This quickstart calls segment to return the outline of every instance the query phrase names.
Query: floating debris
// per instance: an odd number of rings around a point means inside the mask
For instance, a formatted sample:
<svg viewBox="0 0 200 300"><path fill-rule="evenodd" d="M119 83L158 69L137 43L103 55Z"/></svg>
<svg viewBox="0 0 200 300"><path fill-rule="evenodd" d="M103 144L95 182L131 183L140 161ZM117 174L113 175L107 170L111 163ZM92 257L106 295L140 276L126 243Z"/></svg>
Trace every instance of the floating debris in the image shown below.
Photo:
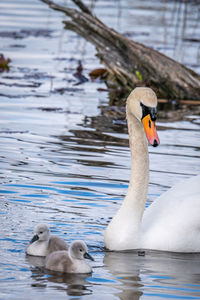
<svg viewBox="0 0 200 300"><path fill-rule="evenodd" d="M11 61L11 59L9 58L6 59L3 54L0 54L0 72L8 71L6 72L8 72L10 68L9 65Z"/></svg>
<svg viewBox="0 0 200 300"><path fill-rule="evenodd" d="M79 59L78 64L78 65L75 73L73 74L74 76L75 77L80 81L75 84L76 85L81 84L86 82L88 81L88 77L87 79L83 74L83 67L81 62Z"/></svg>
<svg viewBox="0 0 200 300"><path fill-rule="evenodd" d="M97 78L101 79L105 79L106 75L107 77L108 71L104 68L99 68L92 70L89 74L92 79L97 79Z"/></svg>

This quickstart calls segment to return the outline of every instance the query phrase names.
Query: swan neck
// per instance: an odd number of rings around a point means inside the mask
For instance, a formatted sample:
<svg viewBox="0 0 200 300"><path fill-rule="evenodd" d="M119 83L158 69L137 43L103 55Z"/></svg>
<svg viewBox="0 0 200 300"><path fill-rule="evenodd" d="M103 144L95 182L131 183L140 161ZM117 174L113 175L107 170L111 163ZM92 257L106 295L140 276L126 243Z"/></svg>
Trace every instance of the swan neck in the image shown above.
<svg viewBox="0 0 200 300"><path fill-rule="evenodd" d="M131 170L130 181L127 194L125 198L124 203L128 206L134 209L140 220L143 214L147 196L149 179L149 164L148 145L146 137L142 123L138 120L132 115L127 116L128 121L129 139L130 143L131 157Z"/></svg>

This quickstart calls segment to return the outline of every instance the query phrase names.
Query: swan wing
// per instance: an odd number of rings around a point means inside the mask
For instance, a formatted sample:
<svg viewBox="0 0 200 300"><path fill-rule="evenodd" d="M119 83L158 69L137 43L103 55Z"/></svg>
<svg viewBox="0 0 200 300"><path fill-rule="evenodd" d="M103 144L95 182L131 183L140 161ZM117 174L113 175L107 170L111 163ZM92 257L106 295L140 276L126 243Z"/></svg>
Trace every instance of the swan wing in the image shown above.
<svg viewBox="0 0 200 300"><path fill-rule="evenodd" d="M186 252L200 252L200 175L182 181L163 194L158 198L145 210L142 222L141 235L141 247L144 248L169 251Z"/></svg>

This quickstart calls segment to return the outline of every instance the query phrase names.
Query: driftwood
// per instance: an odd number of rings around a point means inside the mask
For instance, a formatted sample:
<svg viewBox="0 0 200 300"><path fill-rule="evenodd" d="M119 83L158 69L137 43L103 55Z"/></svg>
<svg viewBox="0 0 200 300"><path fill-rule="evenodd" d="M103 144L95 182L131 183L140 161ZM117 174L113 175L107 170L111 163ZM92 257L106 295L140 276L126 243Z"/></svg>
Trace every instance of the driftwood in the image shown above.
<svg viewBox="0 0 200 300"><path fill-rule="evenodd" d="M159 98L172 99L195 100L200 98L200 76L193 71L187 68L183 65L164 55L139 43L133 41L120 34L113 29L108 27L95 16L91 12L83 2L79 0L72 0L79 8L79 10L72 8L60 6L50 0L41 0L49 5L53 9L64 12L71 20L64 21L65 27L77 33L93 44L96 47L97 55L108 71L107 81L108 85L111 79L124 89L128 92L137 86L149 86L156 92Z"/></svg>

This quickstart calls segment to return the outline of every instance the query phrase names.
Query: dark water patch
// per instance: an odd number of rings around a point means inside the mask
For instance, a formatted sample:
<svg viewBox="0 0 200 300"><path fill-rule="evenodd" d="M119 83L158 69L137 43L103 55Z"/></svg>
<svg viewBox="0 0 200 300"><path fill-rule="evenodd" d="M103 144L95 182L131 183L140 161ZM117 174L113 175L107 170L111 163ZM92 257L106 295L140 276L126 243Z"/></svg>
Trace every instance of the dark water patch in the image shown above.
<svg viewBox="0 0 200 300"><path fill-rule="evenodd" d="M0 134L26 134L30 131L15 131L7 129L3 130L2 131L1 129Z"/></svg>
<svg viewBox="0 0 200 300"><path fill-rule="evenodd" d="M123 35L129 38L132 38L133 39L138 36L147 36L151 35L147 32L140 32L140 33L132 31L127 31L129 32L124 32Z"/></svg>
<svg viewBox="0 0 200 300"><path fill-rule="evenodd" d="M56 57L52 60L59 61L65 61L69 60L72 61L76 61L76 59L71 59L64 57ZM69 69L65 69L66 71ZM72 70L74 70L73 68Z"/></svg>
<svg viewBox="0 0 200 300"><path fill-rule="evenodd" d="M20 75L15 76L10 74L11 75L6 75L2 76L3 79L14 80L12 81L18 80L16 81L23 80L30 80L28 79L43 80L51 79L56 78L52 75L50 75L44 72L39 72L38 69L34 70L34 69L18 67L18 71L22 74L19 76Z"/></svg>
<svg viewBox="0 0 200 300"><path fill-rule="evenodd" d="M27 46L23 45L17 44L13 44L9 46L12 48L25 48Z"/></svg>
<svg viewBox="0 0 200 300"><path fill-rule="evenodd" d="M187 157L185 158L190 157L192 156L188 154L180 154L176 153L178 154L174 153L163 153L159 152L159 154L166 155L167 156L171 156L176 157L174 156L181 157ZM197 155L193 156L194 157L199 158L200 156L200 154L199 156L197 152ZM157 154L155 152L151 154ZM198 147L197 149L200 150ZM168 146L170 146L169 144ZM196 149L196 147L194 148ZM178 172L177 173L178 175Z"/></svg>
<svg viewBox="0 0 200 300"><path fill-rule="evenodd" d="M12 95L4 94L0 93L0 97L11 99L19 99L26 98L24 99L32 97L34 93L30 94L18 94ZM42 98L46 98L47 96L48 95L38 94L36 95L35 96L35 97Z"/></svg>
<svg viewBox="0 0 200 300"><path fill-rule="evenodd" d="M31 79L44 80L56 78L52 75L50 75L44 72L45 73L41 72L38 72L37 68L36 70L32 70L30 69L27 73L23 68L19 68L19 72L20 71L24 73L23 76L24 79Z"/></svg>
<svg viewBox="0 0 200 300"><path fill-rule="evenodd" d="M18 31L0 31L0 37L2 38L19 39L23 39L27 38L31 36L36 37L40 37L51 38L52 36L53 31L52 30L42 29L38 29L24 30L25 29Z"/></svg>
<svg viewBox="0 0 200 300"><path fill-rule="evenodd" d="M200 43L200 38L198 37L194 38L196 37L184 37L183 40L187 42L198 43Z"/></svg>
<svg viewBox="0 0 200 300"><path fill-rule="evenodd" d="M84 130L72 130L69 132L73 133L73 136L60 136L60 140L61 139L65 141L69 140L74 141L76 141L78 145L79 144L83 145L92 146L99 144L99 142L104 143L104 146L107 142L108 144L113 143L113 144L117 143L121 145L128 145L128 140L123 138L124 137L121 138L117 136L106 134L103 130L101 131L95 130L97 131L91 130L87 130L89 129L84 128ZM109 151L109 149L99 149L99 151L101 150L105 152L106 150Z"/></svg>
<svg viewBox="0 0 200 300"><path fill-rule="evenodd" d="M38 107L37 109L48 112L63 112L63 109L62 108L58 108L44 107Z"/></svg>
<svg viewBox="0 0 200 300"><path fill-rule="evenodd" d="M37 88L41 86L41 83L31 82L25 84L21 83L10 83L0 82L0 86L1 85L9 87L16 87L25 88L23 87L28 88Z"/></svg>
<svg viewBox="0 0 200 300"><path fill-rule="evenodd" d="M59 88L52 91L52 93L58 93L62 95L65 93L69 93L67 92L74 93L83 91L83 89L72 87L66 88L68 87L63 87L65 88Z"/></svg>

